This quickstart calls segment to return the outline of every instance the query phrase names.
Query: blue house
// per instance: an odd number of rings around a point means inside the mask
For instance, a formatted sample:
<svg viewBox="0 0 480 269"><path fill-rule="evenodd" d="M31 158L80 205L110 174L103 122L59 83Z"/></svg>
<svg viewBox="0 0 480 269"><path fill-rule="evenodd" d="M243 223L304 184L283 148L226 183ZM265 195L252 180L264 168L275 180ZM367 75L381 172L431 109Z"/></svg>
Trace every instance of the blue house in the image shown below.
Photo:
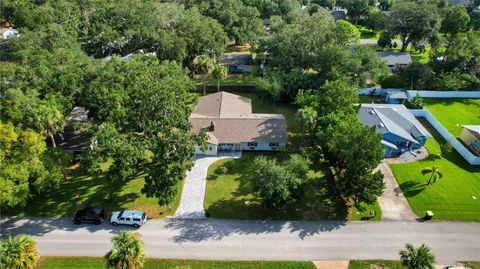
<svg viewBox="0 0 480 269"><path fill-rule="evenodd" d="M382 134L383 138L381 142L385 149L385 158L395 157L405 152L420 148L424 145L427 139L432 137L429 133L404 105L398 104L362 104L359 111L359 120L365 125L375 127L377 132Z"/></svg>
<svg viewBox="0 0 480 269"><path fill-rule="evenodd" d="M385 91L383 95L384 99L387 104L403 104L406 99L407 101L407 97L405 92L401 90L397 90L399 91Z"/></svg>

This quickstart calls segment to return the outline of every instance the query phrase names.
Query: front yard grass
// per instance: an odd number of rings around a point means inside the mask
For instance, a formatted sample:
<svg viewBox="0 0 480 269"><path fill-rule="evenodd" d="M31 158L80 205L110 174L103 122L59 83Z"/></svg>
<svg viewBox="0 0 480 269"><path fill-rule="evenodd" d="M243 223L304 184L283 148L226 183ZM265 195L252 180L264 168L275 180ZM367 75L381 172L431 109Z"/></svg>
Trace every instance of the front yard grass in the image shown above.
<svg viewBox="0 0 480 269"><path fill-rule="evenodd" d="M413 210L417 215L422 216L429 210L434 213L434 220L476 221L480 221L480 167L469 165L454 149L450 152L445 152L440 156L435 154L441 153L439 144L444 142L438 133L433 130L430 125L426 125L430 133L434 136L434 140L427 142L426 146L430 153L434 153L428 159L416 162L405 164L392 164L391 168L404 194ZM443 178L439 180L431 186L424 185L428 179L428 175L423 176L421 172L424 168L433 166L434 165L439 166L443 174ZM423 120L422 123L427 124Z"/></svg>
<svg viewBox="0 0 480 269"><path fill-rule="evenodd" d="M68 173L69 179L52 188L32 197L25 206L11 209L4 213L11 215L26 216L65 217L73 216L76 210L86 206L95 206L104 207L106 211L110 213L117 210L130 209L135 209L144 211L148 214L149 218L157 218L172 215L178 206L180 200L181 186L177 196L169 207L163 207L159 205L157 198L148 198L140 192L144 184L144 175L140 175L129 181L120 181L108 177L103 173L97 176L88 176L85 170L80 165L76 165L69 168Z"/></svg>
<svg viewBox="0 0 480 269"><path fill-rule="evenodd" d="M365 206L362 211L354 207L349 211L343 200L336 197L330 189L329 183L325 175L320 171L310 171L305 194L297 203L290 203L280 210L271 210L262 206L259 194L253 190L253 159L260 153L245 153L240 159L225 159L215 162L209 169L204 206L210 217L224 219L259 219L284 220L381 220L381 210L377 202L370 206ZM272 158L284 159L289 157L284 153L278 154L270 153L266 155ZM218 169L223 166L229 171L223 175ZM375 215L371 216L372 209L376 211Z"/></svg>
<svg viewBox="0 0 480 269"><path fill-rule="evenodd" d="M252 269L313 269L315 268L312 262L306 261L225 261L203 260L184 260L162 259L146 259L143 269L185 269L189 268L196 269L243 269L247 268ZM42 257L39 265L34 268L43 269L63 269L67 268L72 269L101 269L105 268L105 260L100 257L64 257L48 256L46 257Z"/></svg>
<svg viewBox="0 0 480 269"><path fill-rule="evenodd" d="M406 269L406 267L402 265L400 261L386 260L351 260L349 264L349 269L365 269L380 268L401 269Z"/></svg>
<svg viewBox="0 0 480 269"><path fill-rule="evenodd" d="M461 125L480 125L480 99L433 99L424 99L424 107L447 129L453 136L458 137L462 131Z"/></svg>

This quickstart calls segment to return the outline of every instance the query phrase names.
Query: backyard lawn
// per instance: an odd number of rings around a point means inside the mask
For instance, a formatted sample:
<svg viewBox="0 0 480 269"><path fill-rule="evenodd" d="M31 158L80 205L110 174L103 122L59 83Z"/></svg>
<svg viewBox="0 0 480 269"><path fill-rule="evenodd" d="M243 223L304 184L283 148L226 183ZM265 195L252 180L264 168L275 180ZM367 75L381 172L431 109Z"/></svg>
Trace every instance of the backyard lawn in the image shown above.
<svg viewBox="0 0 480 269"><path fill-rule="evenodd" d="M174 260L152 259L147 259L144 265L143 269L185 269L189 268L194 269L247 269L313 269L315 268L312 262L306 261L220 261L198 260ZM63 269L67 268L72 269L101 269L105 268L105 259L98 257L43 257L36 269Z"/></svg>
<svg viewBox="0 0 480 269"><path fill-rule="evenodd" d="M178 206L180 199L180 190L174 201L169 208L158 206L158 198L148 198L140 192L144 184L144 176L140 175L134 179L126 182L112 179L103 174L93 177L87 176L85 171L77 165L71 167L68 172L69 179L60 183L59 185L48 190L39 195L34 195L29 201L26 206L15 208L6 212L7 214L23 216L60 216L64 217L73 216L75 211L80 208L87 206L97 206L104 207L108 213L120 209L133 209L142 210L146 212L150 218L157 218L172 215Z"/></svg>
<svg viewBox="0 0 480 269"><path fill-rule="evenodd" d="M424 99L425 103L424 107L454 136L458 137L462 131L462 127L459 125L480 125L480 99Z"/></svg>
<svg viewBox="0 0 480 269"><path fill-rule="evenodd" d="M443 220L470 221L480 221L480 167L470 165L454 150L442 154L443 157L435 154L441 152L438 140L442 143L441 137L427 124L428 131L434 136L435 140L430 141L426 145L429 152L434 153L428 159L408 164L392 164L391 167L395 176L412 208L417 215L422 216L429 210L434 213L434 219ZM433 166L434 165L439 166L443 174L443 178L438 181L431 186L424 185L428 179L428 175L423 176L421 172L424 168Z"/></svg>
<svg viewBox="0 0 480 269"><path fill-rule="evenodd" d="M210 217L224 219L263 219L288 220L379 220L381 216L381 210L377 202L372 206L367 206L362 212L353 207L350 211L343 201L335 197L329 189L328 181L321 171L310 171L305 195L298 202L289 204L282 209L277 211L267 209L261 205L261 200L259 194L253 190L253 158L259 154L255 153L245 153L240 159L224 159L218 161L211 166L208 171L207 186L204 206ZM282 154L267 154L272 158L283 159L289 157L284 153ZM218 168L224 166L228 170L226 174L222 174ZM376 210L376 215L372 218L370 214L372 209Z"/></svg>

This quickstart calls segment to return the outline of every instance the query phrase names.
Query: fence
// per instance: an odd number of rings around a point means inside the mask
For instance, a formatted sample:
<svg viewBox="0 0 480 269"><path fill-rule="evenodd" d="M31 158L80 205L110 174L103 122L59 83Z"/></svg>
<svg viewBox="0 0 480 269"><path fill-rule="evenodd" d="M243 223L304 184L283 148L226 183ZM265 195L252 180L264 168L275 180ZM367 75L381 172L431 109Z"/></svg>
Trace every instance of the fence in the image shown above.
<svg viewBox="0 0 480 269"><path fill-rule="evenodd" d="M424 109L411 109L410 112L416 117L422 117L426 119L429 123L445 140L449 142L452 146L466 161L472 165L480 165L480 157L475 155L471 152L459 141L444 127L437 121L435 117L432 116L428 110Z"/></svg>
<svg viewBox="0 0 480 269"><path fill-rule="evenodd" d="M407 99L410 101L417 93L423 98L480 98L480 91L427 91L419 90L421 91L411 90L406 90ZM385 88L387 89L379 88L362 88L358 90L358 94L363 95L373 95L378 96L382 95L386 92L395 91L401 91L404 89L396 88Z"/></svg>

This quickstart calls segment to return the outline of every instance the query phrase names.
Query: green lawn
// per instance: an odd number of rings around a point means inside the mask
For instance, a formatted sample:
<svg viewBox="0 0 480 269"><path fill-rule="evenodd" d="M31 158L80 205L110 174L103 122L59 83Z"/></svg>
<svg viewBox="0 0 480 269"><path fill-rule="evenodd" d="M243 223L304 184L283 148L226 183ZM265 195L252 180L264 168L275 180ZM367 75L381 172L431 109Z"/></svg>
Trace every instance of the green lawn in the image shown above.
<svg viewBox="0 0 480 269"><path fill-rule="evenodd" d="M231 86L253 86L254 82L258 76L259 70L259 66L254 65L251 73L239 74L230 74L224 79L220 81L220 87ZM217 86L217 80L210 76L206 78L206 82L207 86ZM202 81L201 77L197 77L196 82L197 80L197 86L200 87L203 85L203 81Z"/></svg>
<svg viewBox="0 0 480 269"><path fill-rule="evenodd" d="M301 198L298 202L289 204L280 210L270 210L262 206L259 194L253 190L253 158L260 154L254 153L246 153L239 159L226 159L220 160L213 164L209 169L204 207L210 215L210 217L224 219L259 219L292 220L379 220L381 217L381 210L377 202L372 206L367 206L361 211L355 208L350 209L344 204L343 200L337 198L329 190L329 184L327 179L321 171L310 171L305 196ZM287 154L273 154L266 155L272 158L283 159L287 158ZM221 174L218 168L222 166L227 167L228 171L226 174ZM376 215L372 218L371 213L372 209L376 211Z"/></svg>
<svg viewBox="0 0 480 269"><path fill-rule="evenodd" d="M379 269L383 268L396 269L405 269L407 268L403 266L400 261L380 260L351 260L349 264L349 269L370 269L375 268Z"/></svg>
<svg viewBox="0 0 480 269"><path fill-rule="evenodd" d="M425 99L425 104L424 106L453 136L458 137L462 131L462 127L460 125L480 125L480 99Z"/></svg>
<svg viewBox="0 0 480 269"><path fill-rule="evenodd" d="M198 260L173 260L151 259L147 259L143 268L146 269L224 269L315 269L313 263L306 261L220 261ZM97 257L43 257L36 269L63 269L67 268L72 269L101 269L105 268L105 262L103 258Z"/></svg>
<svg viewBox="0 0 480 269"><path fill-rule="evenodd" d="M443 220L472 221L480 221L480 167L471 166L454 150L448 153L444 153L440 156L435 154L441 153L439 143L443 143L441 137L428 125L430 133L434 136L435 140L429 141L426 145L429 152L433 153L428 159L408 164L395 164L391 165L394 174L413 210L418 216L423 216L427 210L431 210L434 214L434 219ZM431 186L425 186L428 176L424 176L420 173L424 168L434 166L432 165L440 166L444 177Z"/></svg>
<svg viewBox="0 0 480 269"><path fill-rule="evenodd" d="M367 28L363 26L357 26L358 30L359 30L361 35L361 39L367 39L374 40L378 40L380 36L380 34L379 32L375 32L370 29Z"/></svg>
<svg viewBox="0 0 480 269"><path fill-rule="evenodd" d="M103 174L93 177L87 176L85 171L77 165L70 168L68 172L69 179L60 183L59 185L48 190L39 195L34 195L24 207L18 207L7 211L7 214L23 216L60 216L65 217L72 216L77 209L87 206L100 206L105 208L109 212L122 209L134 209L146 211L150 218L157 218L172 215L178 206L180 198L180 191L169 209L158 205L158 198L148 198L140 191L144 184L144 176L140 175L134 179L126 182L113 180Z"/></svg>

